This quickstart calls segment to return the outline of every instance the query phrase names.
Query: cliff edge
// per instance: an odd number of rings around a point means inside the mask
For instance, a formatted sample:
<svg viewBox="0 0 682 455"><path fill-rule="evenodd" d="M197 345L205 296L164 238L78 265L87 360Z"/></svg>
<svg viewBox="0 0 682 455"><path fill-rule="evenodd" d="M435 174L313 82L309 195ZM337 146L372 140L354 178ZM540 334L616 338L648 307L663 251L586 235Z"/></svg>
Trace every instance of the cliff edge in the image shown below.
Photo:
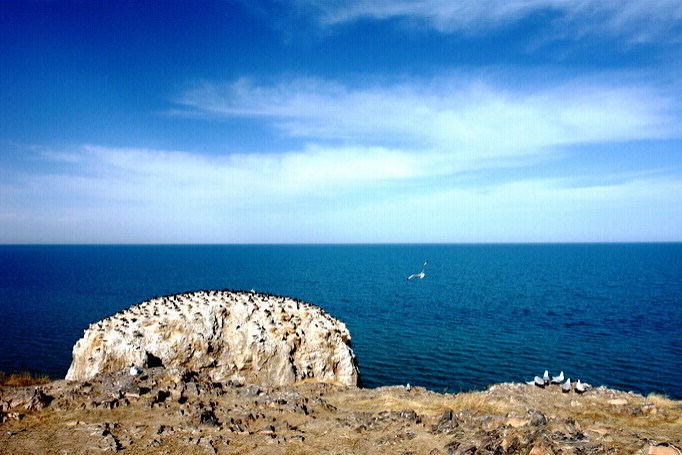
<svg viewBox="0 0 682 455"><path fill-rule="evenodd" d="M212 290L172 295L145 301L91 325L73 348L73 360L65 379L72 381L87 381L101 373L114 372L134 365L140 368L155 367L180 367L205 374L215 381L237 385L258 384L273 386L289 385L305 379L356 387L359 379L356 360L350 345L350 335L345 325L314 305L290 298L252 292Z"/></svg>

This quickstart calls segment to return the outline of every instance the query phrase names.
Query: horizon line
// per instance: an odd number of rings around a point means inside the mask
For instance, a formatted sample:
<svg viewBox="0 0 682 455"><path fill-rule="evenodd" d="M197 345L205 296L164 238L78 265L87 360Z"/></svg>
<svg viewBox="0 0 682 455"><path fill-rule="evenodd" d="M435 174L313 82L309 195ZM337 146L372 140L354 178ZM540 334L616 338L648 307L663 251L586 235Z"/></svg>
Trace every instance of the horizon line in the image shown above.
<svg viewBox="0 0 682 455"><path fill-rule="evenodd" d="M21 246L418 246L459 245L464 246L473 245L589 245L609 244L613 245L642 244L682 244L682 240L636 240L633 241L517 241L442 242L309 242L251 242L181 243L165 243L161 242L139 243L25 243L0 243L0 247Z"/></svg>

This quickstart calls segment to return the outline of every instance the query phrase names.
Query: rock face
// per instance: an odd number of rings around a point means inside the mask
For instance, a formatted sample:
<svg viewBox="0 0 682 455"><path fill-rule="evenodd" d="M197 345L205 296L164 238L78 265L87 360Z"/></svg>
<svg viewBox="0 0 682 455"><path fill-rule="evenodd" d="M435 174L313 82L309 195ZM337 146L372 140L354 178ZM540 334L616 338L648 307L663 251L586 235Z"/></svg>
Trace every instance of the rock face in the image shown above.
<svg viewBox="0 0 682 455"><path fill-rule="evenodd" d="M213 381L237 384L261 384L275 386L288 385L306 379L352 386L358 385L358 372L356 360L350 345L350 335L344 324L328 315L317 306L289 298L251 292L223 291L203 291L162 297L142 302L90 326L73 348L73 360L66 376L67 380L86 381L103 372L113 372L135 365L142 367L180 367L207 374Z"/></svg>

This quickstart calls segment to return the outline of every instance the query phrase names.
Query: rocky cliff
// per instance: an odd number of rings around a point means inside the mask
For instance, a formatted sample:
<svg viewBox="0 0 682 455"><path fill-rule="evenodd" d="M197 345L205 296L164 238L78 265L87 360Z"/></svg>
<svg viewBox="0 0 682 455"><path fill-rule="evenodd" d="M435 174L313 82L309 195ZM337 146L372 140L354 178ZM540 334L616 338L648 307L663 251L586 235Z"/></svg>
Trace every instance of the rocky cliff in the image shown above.
<svg viewBox="0 0 682 455"><path fill-rule="evenodd" d="M292 384L307 379L353 386L358 385L358 369L350 344L350 335L345 325L327 314L317 306L294 299L250 292L223 291L205 291L167 296L142 302L90 326L73 348L73 360L66 376L67 380L86 381L103 372L113 372L135 365L141 368L152 367L181 367L208 375L214 381L238 385L250 383L277 386Z"/></svg>

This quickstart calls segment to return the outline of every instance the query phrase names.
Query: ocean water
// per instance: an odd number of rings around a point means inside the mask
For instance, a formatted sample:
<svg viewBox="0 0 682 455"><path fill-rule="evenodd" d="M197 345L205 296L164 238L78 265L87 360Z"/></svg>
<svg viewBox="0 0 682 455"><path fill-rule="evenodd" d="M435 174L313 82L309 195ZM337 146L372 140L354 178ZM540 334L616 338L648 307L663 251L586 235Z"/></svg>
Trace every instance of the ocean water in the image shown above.
<svg viewBox="0 0 682 455"><path fill-rule="evenodd" d="M289 296L316 304L348 325L365 387L411 383L441 392L480 390L493 383L530 380L545 370L590 383L647 394L654 391L682 400L682 243L668 244L425 245L139 246L0 246L0 370L7 372L26 370L42 371L63 378L70 364L72 346L91 323L155 296L207 289L244 289ZM426 278L407 281L406 276L418 272L427 259Z"/></svg>

